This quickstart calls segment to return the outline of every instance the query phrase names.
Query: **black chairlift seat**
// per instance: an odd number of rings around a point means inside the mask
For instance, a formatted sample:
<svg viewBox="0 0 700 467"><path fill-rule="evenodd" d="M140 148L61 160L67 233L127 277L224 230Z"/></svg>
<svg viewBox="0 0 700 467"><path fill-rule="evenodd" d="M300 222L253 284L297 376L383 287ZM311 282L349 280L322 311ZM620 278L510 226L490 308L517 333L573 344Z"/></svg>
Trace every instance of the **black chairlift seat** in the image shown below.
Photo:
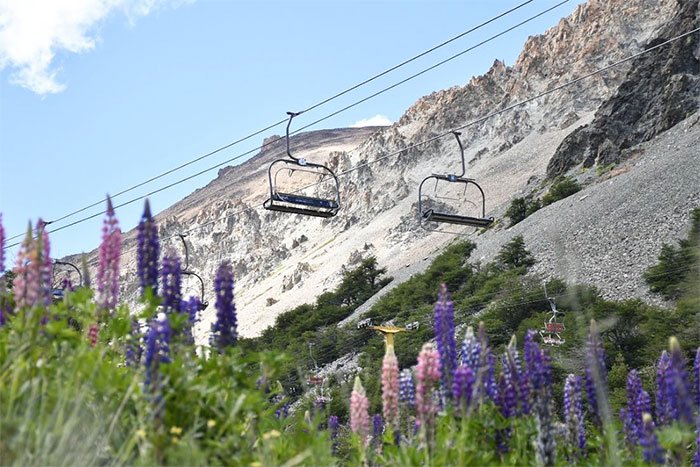
<svg viewBox="0 0 700 467"><path fill-rule="evenodd" d="M263 207L267 210L299 214L314 217L329 218L335 216L340 208L339 182L337 177L327 166L308 162L304 159L295 157L290 152L289 128L292 120L299 113L286 112L290 116L286 131L286 142L288 159L280 159L273 161L269 168L268 173L270 188L270 198L263 203ZM296 172L309 174L334 181L334 198L321 198L278 190L277 176L282 172L289 172L290 177Z"/></svg>
<svg viewBox="0 0 700 467"><path fill-rule="evenodd" d="M432 222L486 228L490 226L494 221L494 217L486 217L485 212L485 196L481 187L472 178L465 178L466 168L463 146L459 137L461 133L453 132L457 140L461 152L462 168L462 172L460 175L450 174L445 175L439 174L433 174L425 178L421 183L419 187L419 197L418 206L421 226L426 229L439 231L441 230L431 229L426 226L426 222ZM427 181L435 180L437 191L437 183L444 182L464 185L466 193L466 187L471 184L475 186L479 191L481 195L481 217L470 216L436 211L435 208L424 208L424 197L427 198L423 193L423 186Z"/></svg>
<svg viewBox="0 0 700 467"><path fill-rule="evenodd" d="M490 226L494 222L494 218L483 218L457 215L453 214L436 212L432 209L429 209L423 213L423 218L425 221L470 226L481 228L485 228Z"/></svg>

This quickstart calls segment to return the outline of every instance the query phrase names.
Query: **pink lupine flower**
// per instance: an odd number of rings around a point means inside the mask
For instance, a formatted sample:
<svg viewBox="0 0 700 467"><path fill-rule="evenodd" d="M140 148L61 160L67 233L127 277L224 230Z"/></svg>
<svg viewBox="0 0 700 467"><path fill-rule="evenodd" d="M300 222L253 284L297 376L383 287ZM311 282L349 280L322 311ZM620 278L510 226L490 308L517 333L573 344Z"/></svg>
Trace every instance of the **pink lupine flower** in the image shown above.
<svg viewBox="0 0 700 467"><path fill-rule="evenodd" d="M107 205L106 216L103 222L102 237L102 241L99 251L99 262L97 276L98 306L103 310L111 310L115 308L117 304L119 295L119 276L121 248L121 231L118 224L112 204L111 200L108 195L107 200Z"/></svg>
<svg viewBox="0 0 700 467"><path fill-rule="evenodd" d="M363 446L367 447L369 440L369 431L370 423L368 409L369 411L369 402L359 376L356 377L353 390L351 394L350 409L350 423L352 432L357 434L363 442Z"/></svg>
<svg viewBox="0 0 700 467"><path fill-rule="evenodd" d="M433 394L441 378L440 358L439 353L431 343L425 343L418 357L418 362L416 368L417 385L416 390L416 411L417 417L420 423L422 436L429 444L432 437L432 431L434 428L434 421L437 410L437 405Z"/></svg>
<svg viewBox="0 0 700 467"><path fill-rule="evenodd" d="M38 304L41 294L41 271L42 267L41 258L41 254L32 235L32 228L30 223L25 237L20 248L14 270L15 278L13 284L13 290L16 307L19 309L26 307L32 307Z"/></svg>
<svg viewBox="0 0 700 467"><path fill-rule="evenodd" d="M382 373L382 389L383 415L387 426L395 431L398 429L399 415L399 367L397 358L392 345L387 346L386 353L383 360Z"/></svg>

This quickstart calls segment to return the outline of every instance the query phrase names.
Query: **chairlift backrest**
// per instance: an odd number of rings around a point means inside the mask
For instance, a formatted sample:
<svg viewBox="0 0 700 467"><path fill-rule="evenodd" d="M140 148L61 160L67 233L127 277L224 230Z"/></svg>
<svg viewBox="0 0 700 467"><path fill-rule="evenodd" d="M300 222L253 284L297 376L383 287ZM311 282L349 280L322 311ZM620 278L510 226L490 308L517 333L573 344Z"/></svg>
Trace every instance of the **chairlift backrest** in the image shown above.
<svg viewBox="0 0 700 467"><path fill-rule="evenodd" d="M263 208L274 211L293 213L316 217L326 218L335 216L340 208L340 189L338 179L334 172L324 165L309 162L302 158L298 158L291 154L289 131L292 119L300 113L287 112L290 118L286 130L286 151L289 159L280 159L273 161L268 170L268 174L270 189L270 198L263 203ZM305 195L300 193L306 188L310 188L311 184L300 189L292 189L282 190L278 181L278 174L288 171L291 178L296 173L306 173L320 178L319 182L326 180L332 180L332 196L325 198Z"/></svg>

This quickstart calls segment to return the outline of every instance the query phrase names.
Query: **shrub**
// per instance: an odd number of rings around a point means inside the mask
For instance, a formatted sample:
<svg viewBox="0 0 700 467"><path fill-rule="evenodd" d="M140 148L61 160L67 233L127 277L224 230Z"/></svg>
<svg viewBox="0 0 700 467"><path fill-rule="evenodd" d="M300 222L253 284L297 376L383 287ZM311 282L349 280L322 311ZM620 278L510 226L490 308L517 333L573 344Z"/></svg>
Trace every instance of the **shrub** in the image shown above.
<svg viewBox="0 0 700 467"><path fill-rule="evenodd" d="M541 208L541 202L537 199L531 201L525 198L515 198L504 215L510 219L510 226L513 226Z"/></svg>
<svg viewBox="0 0 700 467"><path fill-rule="evenodd" d="M547 193L542 199L543 206L546 206L569 196L581 190L582 188L578 182L572 178L568 177L557 177Z"/></svg>

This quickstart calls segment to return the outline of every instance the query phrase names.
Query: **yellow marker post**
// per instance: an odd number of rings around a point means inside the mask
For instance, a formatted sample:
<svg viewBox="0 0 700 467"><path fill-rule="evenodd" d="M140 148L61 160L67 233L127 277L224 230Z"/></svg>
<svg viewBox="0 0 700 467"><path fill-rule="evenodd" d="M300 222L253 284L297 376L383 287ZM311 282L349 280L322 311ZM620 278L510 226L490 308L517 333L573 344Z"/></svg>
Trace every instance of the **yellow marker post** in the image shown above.
<svg viewBox="0 0 700 467"><path fill-rule="evenodd" d="M382 325L380 326L369 326L369 330L370 329L377 331L383 334L385 338L385 346L388 350L389 347L394 347L394 335L400 332L408 331L408 329L401 327Z"/></svg>

